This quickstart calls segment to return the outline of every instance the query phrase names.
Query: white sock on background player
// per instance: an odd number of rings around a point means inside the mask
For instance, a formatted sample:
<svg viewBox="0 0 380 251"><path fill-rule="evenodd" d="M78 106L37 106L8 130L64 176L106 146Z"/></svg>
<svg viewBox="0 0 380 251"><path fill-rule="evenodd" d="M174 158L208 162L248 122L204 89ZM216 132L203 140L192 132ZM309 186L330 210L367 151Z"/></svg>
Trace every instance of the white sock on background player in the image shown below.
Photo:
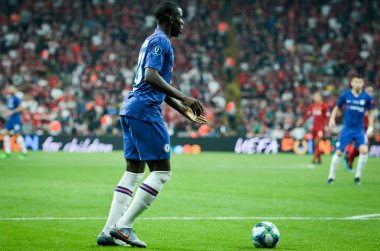
<svg viewBox="0 0 380 251"><path fill-rule="evenodd" d="M24 155L25 154L27 153L27 149L25 144L24 137L20 135L19 135L16 140L19 145L21 147L21 151Z"/></svg>
<svg viewBox="0 0 380 251"><path fill-rule="evenodd" d="M334 154L332 159L331 161L329 174L328 179L335 179L335 173L342 159L342 157L337 155L338 154Z"/></svg>
<svg viewBox="0 0 380 251"><path fill-rule="evenodd" d="M118 228L131 228L134 222L139 215L147 209L156 198L159 192L167 181L171 178L171 171L155 171L150 173L150 174L142 183L139 188L136 192L135 196L131 204L124 215L116 224Z"/></svg>
<svg viewBox="0 0 380 251"><path fill-rule="evenodd" d="M133 197L133 192L137 186L139 182L143 179L145 173L134 173L126 171L121 179L118 184L114 192L113 198L108 218L105 226L103 232L108 236L111 229L122 216L123 216L131 202Z"/></svg>
<svg viewBox="0 0 380 251"><path fill-rule="evenodd" d="M365 167L368 160L368 154L360 154L358 158L357 168L355 176L355 178L360 178L362 172Z"/></svg>
<svg viewBox="0 0 380 251"><path fill-rule="evenodd" d="M3 141L5 153L9 154L11 153L10 140L10 136L8 135L4 135L3 137Z"/></svg>

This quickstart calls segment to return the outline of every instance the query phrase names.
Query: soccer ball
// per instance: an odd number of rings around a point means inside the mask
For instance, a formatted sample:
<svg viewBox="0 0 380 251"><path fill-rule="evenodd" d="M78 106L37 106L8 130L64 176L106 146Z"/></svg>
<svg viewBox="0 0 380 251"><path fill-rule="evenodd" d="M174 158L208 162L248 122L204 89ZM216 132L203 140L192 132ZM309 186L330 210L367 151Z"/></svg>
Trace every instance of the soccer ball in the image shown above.
<svg viewBox="0 0 380 251"><path fill-rule="evenodd" d="M269 222L261 222L254 226L251 232L251 240L254 246L258 248L274 248L277 244L278 243L280 238L280 234L278 229L273 223Z"/></svg>

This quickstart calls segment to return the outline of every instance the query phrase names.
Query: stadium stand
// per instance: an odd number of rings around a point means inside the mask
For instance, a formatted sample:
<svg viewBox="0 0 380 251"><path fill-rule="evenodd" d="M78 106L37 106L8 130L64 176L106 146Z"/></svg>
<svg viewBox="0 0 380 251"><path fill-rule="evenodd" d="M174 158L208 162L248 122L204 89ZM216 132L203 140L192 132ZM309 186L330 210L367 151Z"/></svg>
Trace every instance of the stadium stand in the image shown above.
<svg viewBox="0 0 380 251"><path fill-rule="evenodd" d="M189 137L207 137L229 135L282 135L290 131L311 100L310 93L320 89L330 107L334 105L338 93L348 86L349 77L360 73L375 89L377 99L380 85L380 9L379 2L366 0L360 1L329 0L321 1L251 1L184 0L177 1L184 11L185 29L182 38L173 41L176 57L173 84L186 93L202 100L206 107L205 114L210 122L209 127L200 131L171 109L164 105L164 116L170 132L175 135ZM24 133L84 135L120 134L117 114L119 105L125 95L130 91L141 40L155 29L155 21L150 8L158 1L113 0L1 1L0 24L0 86L3 96L6 85L13 84L23 92L26 111L24 115ZM4 103L0 102L0 110L4 109ZM57 131L57 120L61 125Z"/></svg>

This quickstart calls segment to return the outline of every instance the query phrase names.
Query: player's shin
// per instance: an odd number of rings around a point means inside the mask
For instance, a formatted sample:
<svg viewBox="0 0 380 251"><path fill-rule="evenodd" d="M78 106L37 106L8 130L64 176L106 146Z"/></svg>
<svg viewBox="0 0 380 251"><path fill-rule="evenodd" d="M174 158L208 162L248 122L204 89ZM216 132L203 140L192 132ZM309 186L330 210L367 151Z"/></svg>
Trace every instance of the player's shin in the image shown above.
<svg viewBox="0 0 380 251"><path fill-rule="evenodd" d="M319 161L320 161L321 153L319 147L319 142L316 142L314 145L314 160Z"/></svg>
<svg viewBox="0 0 380 251"><path fill-rule="evenodd" d="M119 219L123 216L131 202L133 197L132 196L133 192L140 181L143 179L144 173L134 173L126 171L115 189L112 202L111 207L107 221L103 231L107 235L109 235L109 232Z"/></svg>
<svg viewBox="0 0 380 251"><path fill-rule="evenodd" d="M9 154L11 153L10 140L10 136L8 135L4 135L3 140L4 147L5 153Z"/></svg>
<svg viewBox="0 0 380 251"><path fill-rule="evenodd" d="M24 137L20 135L18 135L16 140L19 145L21 148L21 153L23 154L27 154L27 149L25 143Z"/></svg>
<svg viewBox="0 0 380 251"><path fill-rule="evenodd" d="M357 168L355 176L356 178L360 178L363 170L365 167L368 160L368 154L360 154L358 159Z"/></svg>
<svg viewBox="0 0 380 251"><path fill-rule="evenodd" d="M139 188L136 192L135 196L131 204L122 218L116 224L118 228L132 228L133 224L138 216L146 210L156 198L159 192L163 187L166 182L170 179L171 175L171 171L155 171L150 173L150 174L142 183Z"/></svg>
<svg viewBox="0 0 380 251"><path fill-rule="evenodd" d="M342 159L342 157L337 154L334 154L331 161L329 174L328 179L335 179L335 173Z"/></svg>

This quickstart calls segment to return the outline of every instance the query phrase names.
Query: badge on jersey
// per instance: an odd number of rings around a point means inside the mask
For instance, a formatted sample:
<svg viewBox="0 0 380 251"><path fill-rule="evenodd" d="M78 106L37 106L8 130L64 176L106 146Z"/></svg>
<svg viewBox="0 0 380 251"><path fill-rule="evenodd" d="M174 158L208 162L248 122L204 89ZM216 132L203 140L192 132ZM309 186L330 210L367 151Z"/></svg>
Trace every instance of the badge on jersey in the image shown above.
<svg viewBox="0 0 380 251"><path fill-rule="evenodd" d="M163 148L163 149L167 154L170 150L170 145L169 144L165 144Z"/></svg>
<svg viewBox="0 0 380 251"><path fill-rule="evenodd" d="M160 55L162 51L162 50L159 46L155 46L152 50L152 54L156 56Z"/></svg>

